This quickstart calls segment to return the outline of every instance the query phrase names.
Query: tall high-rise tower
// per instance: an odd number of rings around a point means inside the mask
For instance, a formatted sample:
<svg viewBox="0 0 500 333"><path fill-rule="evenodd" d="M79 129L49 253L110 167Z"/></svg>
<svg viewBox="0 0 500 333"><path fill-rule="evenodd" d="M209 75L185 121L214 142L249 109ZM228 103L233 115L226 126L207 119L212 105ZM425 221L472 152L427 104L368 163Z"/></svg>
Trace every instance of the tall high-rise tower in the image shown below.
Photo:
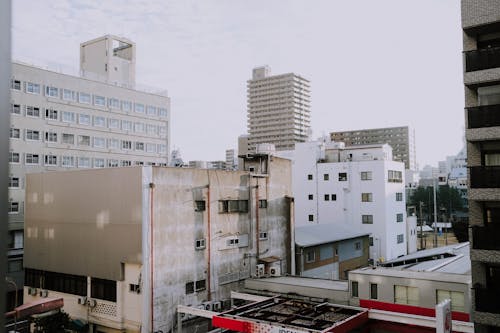
<svg viewBox="0 0 500 333"><path fill-rule="evenodd" d="M462 13L465 101L467 156L467 163L469 167L469 222L472 230L470 234L471 248L472 280L473 284L472 295L472 318L475 323L475 332L500 332L500 308L499 304L500 294L500 0L462 0Z"/></svg>
<svg viewBox="0 0 500 333"><path fill-rule="evenodd" d="M304 142L308 138L310 126L310 85L309 81L298 75L291 73L271 76L269 66L254 68L252 79L247 81L248 115L248 129L249 133L248 144L249 152L254 152L258 144L267 143L275 144L276 150L290 150L294 148L296 142Z"/></svg>

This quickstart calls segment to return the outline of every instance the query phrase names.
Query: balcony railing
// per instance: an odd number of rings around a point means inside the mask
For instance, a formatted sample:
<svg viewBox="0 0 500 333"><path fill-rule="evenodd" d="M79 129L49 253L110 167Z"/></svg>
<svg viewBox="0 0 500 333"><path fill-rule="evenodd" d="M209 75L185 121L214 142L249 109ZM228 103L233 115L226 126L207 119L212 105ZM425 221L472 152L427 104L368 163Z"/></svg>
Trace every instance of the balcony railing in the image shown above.
<svg viewBox="0 0 500 333"><path fill-rule="evenodd" d="M496 313L500 313L500 309L498 301L500 298L500 291L495 289L490 288L476 287L475 290L475 295L476 311L483 312Z"/></svg>
<svg viewBox="0 0 500 333"><path fill-rule="evenodd" d="M466 73L467 72L475 71L493 68L500 67L500 47L494 47L490 48L470 51L465 52Z"/></svg>
<svg viewBox="0 0 500 333"><path fill-rule="evenodd" d="M470 184L471 188L500 188L500 166L476 166L474 167L470 167Z"/></svg>
<svg viewBox="0 0 500 333"><path fill-rule="evenodd" d="M485 226L472 226L473 244L473 249L490 250L500 250L500 225L489 225Z"/></svg>
<svg viewBox="0 0 500 333"><path fill-rule="evenodd" d="M500 104L495 105L489 105L485 106L471 107L467 109L468 125L468 129L476 128L489 127L500 126Z"/></svg>

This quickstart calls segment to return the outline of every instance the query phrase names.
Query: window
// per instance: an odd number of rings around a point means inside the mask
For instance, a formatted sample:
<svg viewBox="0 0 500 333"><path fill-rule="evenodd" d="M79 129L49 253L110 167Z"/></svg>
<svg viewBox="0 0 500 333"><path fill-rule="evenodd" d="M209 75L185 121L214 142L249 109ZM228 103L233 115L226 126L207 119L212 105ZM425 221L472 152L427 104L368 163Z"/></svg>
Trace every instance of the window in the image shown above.
<svg viewBox="0 0 500 333"><path fill-rule="evenodd" d="M143 123L135 123L134 127L134 131L139 133L143 133L145 131L145 127Z"/></svg>
<svg viewBox="0 0 500 333"><path fill-rule="evenodd" d="M354 245L355 250L361 250L361 242L359 241L357 242L355 242Z"/></svg>
<svg viewBox="0 0 500 333"><path fill-rule="evenodd" d="M372 172L370 171L363 171L365 172L361 172L361 180L365 181L366 180L372 180Z"/></svg>
<svg viewBox="0 0 500 333"><path fill-rule="evenodd" d="M187 284L186 282L185 288L185 292L186 294L190 294L194 293L194 282L188 282Z"/></svg>
<svg viewBox="0 0 500 333"><path fill-rule="evenodd" d="M394 303L399 304L403 304L419 306L419 297L418 288L416 287L404 286L398 285L394 285Z"/></svg>
<svg viewBox="0 0 500 333"><path fill-rule="evenodd" d="M116 295L117 285L116 281L95 278L91 278L91 297L112 302L116 302Z"/></svg>
<svg viewBox="0 0 500 333"><path fill-rule="evenodd" d="M146 110L147 115L155 115L157 114L157 110L156 107L152 106L148 106L147 105Z"/></svg>
<svg viewBox="0 0 500 333"><path fill-rule="evenodd" d="M139 294L141 293L141 289L139 284L129 284L129 290L130 292Z"/></svg>
<svg viewBox="0 0 500 333"><path fill-rule="evenodd" d="M78 138L78 145L83 146L90 146L90 136L84 135L79 135Z"/></svg>
<svg viewBox="0 0 500 333"><path fill-rule="evenodd" d="M65 144L74 144L75 141L74 134L70 134L64 133L62 135L62 143Z"/></svg>
<svg viewBox="0 0 500 333"><path fill-rule="evenodd" d="M201 291L206 289L206 281L204 280L200 280L195 282L195 291Z"/></svg>
<svg viewBox="0 0 500 333"><path fill-rule="evenodd" d="M19 188L20 186L20 181L19 177L9 177L9 181L8 186L10 188Z"/></svg>
<svg viewBox="0 0 500 333"><path fill-rule="evenodd" d="M365 224L373 224L373 215L362 215L362 223Z"/></svg>
<svg viewBox="0 0 500 333"><path fill-rule="evenodd" d="M40 141L40 132L38 130L34 130L28 129L26 131L26 140Z"/></svg>
<svg viewBox="0 0 500 333"><path fill-rule="evenodd" d="M248 200L219 200L219 213L230 213L235 212L244 213L248 212Z"/></svg>
<svg viewBox="0 0 500 333"><path fill-rule="evenodd" d="M308 200L313 200L313 194L309 194L308 196Z"/></svg>
<svg viewBox="0 0 500 333"><path fill-rule="evenodd" d="M400 171L388 170L388 182L402 183L402 172Z"/></svg>
<svg viewBox="0 0 500 333"><path fill-rule="evenodd" d="M159 135L161 136L165 136L167 132L167 128L164 126L159 126Z"/></svg>
<svg viewBox="0 0 500 333"><path fill-rule="evenodd" d="M369 246L373 246L374 242L373 241L373 237L369 237Z"/></svg>
<svg viewBox="0 0 500 333"><path fill-rule="evenodd" d="M106 105L106 101L105 97L96 95L94 95L94 105L99 106L104 106Z"/></svg>
<svg viewBox="0 0 500 333"><path fill-rule="evenodd" d="M9 162L12 163L19 163L20 161L20 157L19 153L13 152L9 152Z"/></svg>
<svg viewBox="0 0 500 333"><path fill-rule="evenodd" d="M329 174L324 174L324 180L327 181L329 180Z"/></svg>
<svg viewBox="0 0 500 333"><path fill-rule="evenodd" d="M315 262L315 251L313 250L309 250L307 251L306 252L306 263L310 263Z"/></svg>
<svg viewBox="0 0 500 333"><path fill-rule="evenodd" d="M128 131L132 130L132 122L123 120L122 123L122 130Z"/></svg>
<svg viewBox="0 0 500 333"><path fill-rule="evenodd" d="M313 175L312 174L308 174L307 177L308 180L313 180Z"/></svg>
<svg viewBox="0 0 500 333"><path fill-rule="evenodd" d="M108 128L115 129L119 129L120 127L120 121L117 119L112 118L108 118Z"/></svg>
<svg viewBox="0 0 500 333"><path fill-rule="evenodd" d="M19 90L20 92L21 88L21 81L19 80L12 79L11 82L11 89L15 90Z"/></svg>
<svg viewBox="0 0 500 333"><path fill-rule="evenodd" d="M378 285L373 283L370 283L370 299L378 299Z"/></svg>
<svg viewBox="0 0 500 333"><path fill-rule="evenodd" d="M117 139L108 139L108 148L113 149L119 149L120 145L120 141Z"/></svg>
<svg viewBox="0 0 500 333"><path fill-rule="evenodd" d="M121 166L125 167L133 165L131 164L133 163L129 160L122 160L121 162Z"/></svg>
<svg viewBox="0 0 500 333"><path fill-rule="evenodd" d="M132 103L128 101L122 101L122 110L125 111L131 111L132 109Z"/></svg>
<svg viewBox="0 0 500 333"><path fill-rule="evenodd" d="M140 151L144 151L144 143L142 142L135 142L135 150Z"/></svg>
<svg viewBox="0 0 500 333"><path fill-rule="evenodd" d="M325 194L324 197L324 201L329 201L330 199L330 195L329 194Z"/></svg>
<svg viewBox="0 0 500 333"><path fill-rule="evenodd" d="M331 199L332 201L336 201L337 197L336 198L336 194L331 194Z"/></svg>
<svg viewBox="0 0 500 333"><path fill-rule="evenodd" d="M49 86L45 86L45 95L49 97L59 98L59 89L55 87Z"/></svg>
<svg viewBox="0 0 500 333"><path fill-rule="evenodd" d="M57 142L57 133L53 132L45 132L45 141L48 142Z"/></svg>
<svg viewBox="0 0 500 333"><path fill-rule="evenodd" d="M396 195L396 201L402 201L403 199L403 193L399 192L397 192Z"/></svg>
<svg viewBox="0 0 500 333"><path fill-rule="evenodd" d="M93 146L97 148L105 148L106 146L106 139L101 137L94 137L93 142Z"/></svg>
<svg viewBox="0 0 500 333"><path fill-rule="evenodd" d="M15 259L13 260L9 260L8 263L7 271L8 273L21 272L23 268L23 260L21 259Z"/></svg>
<svg viewBox="0 0 500 333"><path fill-rule="evenodd" d="M403 234L399 234L398 236L397 234L397 243L399 244L404 242L404 236Z"/></svg>
<svg viewBox="0 0 500 333"><path fill-rule="evenodd" d="M36 94L40 94L40 85L35 83L30 82L26 82L26 91L27 93Z"/></svg>
<svg viewBox="0 0 500 333"><path fill-rule="evenodd" d="M11 113L14 114L20 115L21 113L21 108L19 104L11 104Z"/></svg>
<svg viewBox="0 0 500 333"><path fill-rule="evenodd" d="M226 240L226 245L229 246L237 246L239 243L239 239L237 238L231 238Z"/></svg>
<svg viewBox="0 0 500 333"><path fill-rule="evenodd" d="M63 122L70 123L74 123L75 121L75 114L72 112L62 111L62 116L61 114L62 120Z"/></svg>
<svg viewBox="0 0 500 333"><path fill-rule="evenodd" d="M96 126L101 127L105 127L106 125L106 121L104 117L98 116L94 116L93 119L93 125Z"/></svg>
<svg viewBox="0 0 500 333"><path fill-rule="evenodd" d="M19 139L20 137L20 129L16 128L10 128L10 138L12 138Z"/></svg>
<svg viewBox="0 0 500 333"><path fill-rule="evenodd" d="M77 93L74 91L67 89L63 89L63 96L62 94L63 100L70 101L77 101Z"/></svg>
<svg viewBox="0 0 500 333"><path fill-rule="evenodd" d="M314 215L310 214L308 216L308 220L309 222L313 222L314 220Z"/></svg>
<svg viewBox="0 0 500 333"><path fill-rule="evenodd" d="M268 207L268 203L266 199L260 199L259 202L259 208L266 208Z"/></svg>
<svg viewBox="0 0 500 333"><path fill-rule="evenodd" d="M114 98L109 98L108 101L108 105L110 108L119 109L120 109L120 101L118 99Z"/></svg>
<svg viewBox="0 0 500 333"><path fill-rule="evenodd" d="M30 106L26 106L26 116L33 117L40 117L40 108L38 107Z"/></svg>
<svg viewBox="0 0 500 333"><path fill-rule="evenodd" d="M75 295L83 296L87 296L87 276L82 276L74 275L44 271L25 268L25 285L37 288L42 288Z"/></svg>
<svg viewBox="0 0 500 333"><path fill-rule="evenodd" d="M160 117L167 117L167 109L165 108L158 108L158 113Z"/></svg>
<svg viewBox="0 0 500 333"><path fill-rule="evenodd" d="M351 297L359 297L359 292L358 288L359 286L357 281L351 281Z"/></svg>
<svg viewBox="0 0 500 333"><path fill-rule="evenodd" d="M341 181L347 181L347 173L339 173L338 176L338 180Z"/></svg>
<svg viewBox="0 0 500 333"><path fill-rule="evenodd" d="M78 160L78 167L81 168L90 168L90 158L86 157L79 157Z"/></svg>
<svg viewBox="0 0 500 333"><path fill-rule="evenodd" d="M78 120L79 124L84 125L90 125L91 119L90 115L84 114L79 114L79 118Z"/></svg>
<svg viewBox="0 0 500 333"><path fill-rule="evenodd" d="M57 166L57 156L55 155L45 155L44 158L44 164L47 166Z"/></svg>
<svg viewBox="0 0 500 333"><path fill-rule="evenodd" d="M8 205L8 213L11 214L18 214L20 210L20 206L19 202L16 202L10 201Z"/></svg>
<svg viewBox="0 0 500 333"><path fill-rule="evenodd" d="M132 141L128 140L122 140L122 149L127 150L131 150L132 148Z"/></svg>
<svg viewBox="0 0 500 333"><path fill-rule="evenodd" d="M58 111L53 109L45 109L45 118L48 119L54 120L58 120Z"/></svg>
<svg viewBox="0 0 500 333"><path fill-rule="evenodd" d="M94 168L104 168L105 166L105 160L102 158L94 158Z"/></svg>
<svg viewBox="0 0 500 333"><path fill-rule="evenodd" d="M267 240L268 238L268 233L266 232L259 232L259 240Z"/></svg>
<svg viewBox="0 0 500 333"><path fill-rule="evenodd" d="M403 222L403 213L398 213L396 217L396 222Z"/></svg>
<svg viewBox="0 0 500 333"><path fill-rule="evenodd" d="M147 143L146 146L146 151L149 153L155 153L156 151L156 144L151 143Z"/></svg>
<svg viewBox="0 0 500 333"><path fill-rule="evenodd" d="M199 212L201 211L205 211L206 207L206 204L204 200L196 200L195 203L195 211Z"/></svg>
<svg viewBox="0 0 500 333"><path fill-rule="evenodd" d="M195 240L195 249L198 250L205 249L206 245L205 244L205 239L199 239Z"/></svg>
<svg viewBox="0 0 500 333"><path fill-rule="evenodd" d="M450 299L451 301L451 307L452 311L456 311L465 312L465 299L464 294L463 292L442 290L438 289L437 291L436 289L436 304L438 304L444 300L446 299Z"/></svg>
<svg viewBox="0 0 500 333"><path fill-rule="evenodd" d="M62 156L62 160L61 165L63 167L74 167L74 157L72 156Z"/></svg>
<svg viewBox="0 0 500 333"><path fill-rule="evenodd" d="M140 113L144 113L144 105L139 103L135 103L134 106L134 108L135 112Z"/></svg>
<svg viewBox="0 0 500 333"><path fill-rule="evenodd" d="M26 153L25 156L25 164L30 165L38 165L39 163L39 155L37 154L30 153Z"/></svg>
<svg viewBox="0 0 500 333"><path fill-rule="evenodd" d="M109 159L108 162L108 167L118 167L119 165L119 160L111 159Z"/></svg>
<svg viewBox="0 0 500 333"><path fill-rule="evenodd" d="M86 104L90 104L91 102L91 95L87 93L80 92L78 95L78 99L79 103Z"/></svg>
<svg viewBox="0 0 500 333"><path fill-rule="evenodd" d="M151 124L147 124L146 126L146 130L148 134L157 134L157 129L156 125Z"/></svg>
<svg viewBox="0 0 500 333"><path fill-rule="evenodd" d="M362 196L361 201L364 202L371 202L373 201L373 197L372 193L361 193L361 198Z"/></svg>
<svg viewBox="0 0 500 333"><path fill-rule="evenodd" d="M158 153L166 153L166 145L164 144L158 144Z"/></svg>

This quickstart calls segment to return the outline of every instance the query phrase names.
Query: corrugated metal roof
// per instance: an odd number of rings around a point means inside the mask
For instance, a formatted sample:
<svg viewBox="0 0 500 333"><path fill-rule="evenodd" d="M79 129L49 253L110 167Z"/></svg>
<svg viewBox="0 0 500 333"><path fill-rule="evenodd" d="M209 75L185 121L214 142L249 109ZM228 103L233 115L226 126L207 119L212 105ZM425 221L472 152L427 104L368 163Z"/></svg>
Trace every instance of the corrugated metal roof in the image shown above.
<svg viewBox="0 0 500 333"><path fill-rule="evenodd" d="M367 232L355 231L348 229L348 228L331 223L326 223L324 224L320 224L296 227L295 230L295 244L302 247L307 247L339 241L349 239L370 235Z"/></svg>

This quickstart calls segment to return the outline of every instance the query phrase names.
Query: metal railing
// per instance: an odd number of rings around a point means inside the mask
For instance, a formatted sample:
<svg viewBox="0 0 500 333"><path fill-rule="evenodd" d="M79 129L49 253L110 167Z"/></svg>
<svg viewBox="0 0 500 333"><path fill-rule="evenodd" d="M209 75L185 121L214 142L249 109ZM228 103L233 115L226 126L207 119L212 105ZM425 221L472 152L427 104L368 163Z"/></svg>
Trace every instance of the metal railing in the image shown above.
<svg viewBox="0 0 500 333"><path fill-rule="evenodd" d="M500 67L500 47L493 47L489 48L469 51L465 52L465 56L466 72L475 71Z"/></svg>
<svg viewBox="0 0 500 333"><path fill-rule="evenodd" d="M471 188L500 188L500 166L475 166L470 168L470 184Z"/></svg>
<svg viewBox="0 0 500 333"><path fill-rule="evenodd" d="M486 226L472 226L472 232L473 238L472 245L473 249L492 250L500 250L500 225L488 225Z"/></svg>
<svg viewBox="0 0 500 333"><path fill-rule="evenodd" d="M500 308L498 305L498 301L500 298L500 290L493 289L489 288L479 287L475 287L475 295L476 311L494 313L500 313Z"/></svg>
<svg viewBox="0 0 500 333"><path fill-rule="evenodd" d="M489 127L500 126L500 103L495 105L491 105L474 107L467 108L468 127L469 129L476 128Z"/></svg>

